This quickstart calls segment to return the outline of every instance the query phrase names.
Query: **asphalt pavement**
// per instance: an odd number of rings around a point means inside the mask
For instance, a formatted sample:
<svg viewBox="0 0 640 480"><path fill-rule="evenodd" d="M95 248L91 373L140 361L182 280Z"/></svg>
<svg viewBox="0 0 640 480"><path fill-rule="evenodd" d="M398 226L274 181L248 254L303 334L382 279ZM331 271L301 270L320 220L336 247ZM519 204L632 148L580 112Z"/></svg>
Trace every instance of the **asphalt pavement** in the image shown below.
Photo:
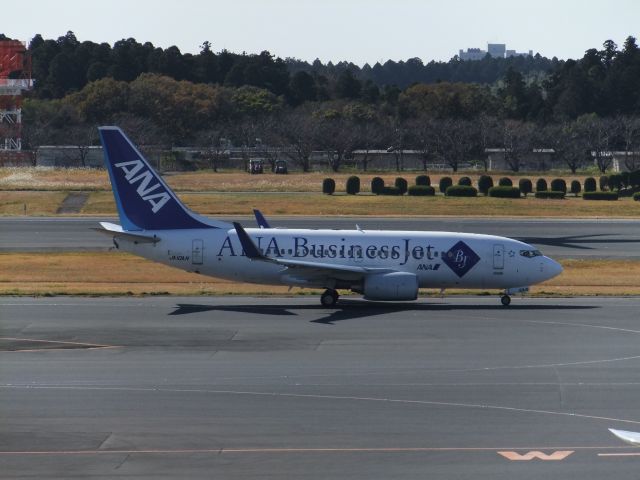
<svg viewBox="0 0 640 480"><path fill-rule="evenodd" d="M640 468L640 449L627 446L608 432L608 428L640 432L640 329L637 318L639 298L514 299L511 308L500 307L498 297L450 298L379 304L345 298L336 310L320 308L315 297L222 297L214 298L0 298L0 478L147 478L464 479L636 479Z"/></svg>

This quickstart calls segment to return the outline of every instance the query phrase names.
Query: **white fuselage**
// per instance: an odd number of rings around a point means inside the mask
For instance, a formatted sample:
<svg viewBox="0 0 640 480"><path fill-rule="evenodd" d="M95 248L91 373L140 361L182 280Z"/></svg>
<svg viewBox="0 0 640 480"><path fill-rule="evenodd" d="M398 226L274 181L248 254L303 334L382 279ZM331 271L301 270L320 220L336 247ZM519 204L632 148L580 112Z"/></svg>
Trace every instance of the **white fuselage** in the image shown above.
<svg viewBox="0 0 640 480"><path fill-rule="evenodd" d="M463 233L433 232L285 229L246 229L249 235L264 254L273 258L374 268L388 268L395 271L412 273L417 276L419 287L436 288L506 289L529 286L556 276L562 269L554 260L542 255L531 246L517 240L496 236ZM118 239L119 248L149 259L188 271L230 280L254 283L312 287L349 288L349 285L327 285L324 276L299 278L294 271L277 264L250 260L244 253L235 230L210 228L145 231L146 236L156 234L160 241L156 243L137 243L126 239Z"/></svg>

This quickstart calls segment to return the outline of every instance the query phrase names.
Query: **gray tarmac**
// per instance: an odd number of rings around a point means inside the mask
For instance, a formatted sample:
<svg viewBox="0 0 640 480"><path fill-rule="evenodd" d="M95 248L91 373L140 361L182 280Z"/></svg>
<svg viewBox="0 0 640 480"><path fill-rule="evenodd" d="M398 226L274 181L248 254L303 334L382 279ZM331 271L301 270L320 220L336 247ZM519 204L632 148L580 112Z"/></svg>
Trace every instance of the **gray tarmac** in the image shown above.
<svg viewBox="0 0 640 480"><path fill-rule="evenodd" d="M534 245L553 258L577 258L640 259L640 220L614 219L509 219L483 218L458 218L328 217L271 217L272 226L298 228L342 228L353 229L357 223L362 229L407 230L436 230L491 234L517 238ZM61 251L104 251L112 246L111 239L90 229L97 227L99 221L119 222L115 218L61 217L0 217L0 252ZM253 217L236 217L247 226L256 226Z"/></svg>
<svg viewBox="0 0 640 480"><path fill-rule="evenodd" d="M637 318L639 298L514 299L511 308L500 307L498 297L425 299L412 303L373 303L347 298L334 310L321 308L316 297L297 296L290 298L221 297L217 298L0 298L0 478L189 478L510 479L637 479L640 466L640 448L626 446L606 429L640 431L640 329Z"/></svg>

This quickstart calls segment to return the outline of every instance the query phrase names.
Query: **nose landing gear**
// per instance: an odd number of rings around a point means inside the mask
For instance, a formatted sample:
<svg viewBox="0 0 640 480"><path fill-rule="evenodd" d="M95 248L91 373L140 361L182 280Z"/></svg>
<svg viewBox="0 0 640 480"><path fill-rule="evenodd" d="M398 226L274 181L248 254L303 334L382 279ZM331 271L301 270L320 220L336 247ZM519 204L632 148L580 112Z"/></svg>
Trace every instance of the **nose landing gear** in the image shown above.
<svg viewBox="0 0 640 480"><path fill-rule="evenodd" d="M334 307L338 301L339 295L336 290L330 289L326 289L323 293L320 298L321 304L325 307Z"/></svg>
<svg viewBox="0 0 640 480"><path fill-rule="evenodd" d="M511 301L511 297L509 295L505 294L503 296L502 294L501 301L502 305L506 307L510 305Z"/></svg>

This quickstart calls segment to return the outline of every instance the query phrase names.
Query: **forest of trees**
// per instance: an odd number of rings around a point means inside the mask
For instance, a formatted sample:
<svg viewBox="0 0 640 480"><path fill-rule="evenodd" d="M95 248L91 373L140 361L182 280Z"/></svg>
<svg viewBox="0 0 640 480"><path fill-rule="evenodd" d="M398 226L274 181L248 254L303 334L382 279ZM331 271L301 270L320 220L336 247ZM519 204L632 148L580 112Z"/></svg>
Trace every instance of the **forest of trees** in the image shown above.
<svg viewBox="0 0 640 480"><path fill-rule="evenodd" d="M477 61L428 62L417 59L359 67L347 62L323 64L276 58L266 51L259 54L235 54L225 50L215 53L209 41L202 44L198 55L182 54L176 46L163 49L128 38L111 45L78 40L72 32L54 40L36 35L29 44L36 86L24 106L24 142L28 149L46 144L97 143L95 125L113 123L123 126L139 143L161 145L205 145L213 149L230 140L237 146L254 147L256 143L280 146L305 169L311 150L331 151L332 167L337 170L353 150L412 148L424 152L425 168L431 160L456 166L467 161L484 162L484 148L505 148L508 163L517 171L521 153L534 148L553 148L572 170L586 164L588 152L613 150L640 151L640 51L634 37L628 37L621 48L608 39L600 49L588 49L581 59L562 61L540 57L487 58ZM601 168L608 169L607 158L603 157Z"/></svg>

